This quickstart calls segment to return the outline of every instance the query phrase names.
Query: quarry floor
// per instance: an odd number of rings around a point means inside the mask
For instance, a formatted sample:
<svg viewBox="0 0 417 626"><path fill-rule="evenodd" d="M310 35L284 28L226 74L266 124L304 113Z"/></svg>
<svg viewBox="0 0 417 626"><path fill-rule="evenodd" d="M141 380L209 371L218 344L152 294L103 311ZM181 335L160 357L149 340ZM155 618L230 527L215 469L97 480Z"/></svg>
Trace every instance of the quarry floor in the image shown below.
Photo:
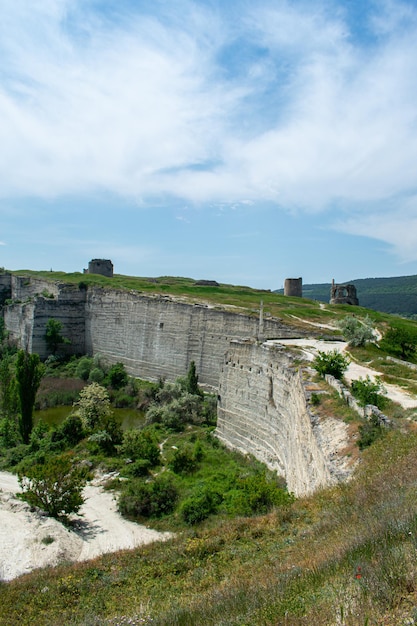
<svg viewBox="0 0 417 626"><path fill-rule="evenodd" d="M0 580L7 581L41 567L53 566L66 561L83 561L92 559L102 554L135 547L147 543L168 538L171 533L162 533L124 519L117 512L115 500L112 493L105 491L101 485L107 477L100 477L88 485L84 491L85 501L77 516L73 516L75 530L69 530L57 521L39 512L31 511L29 505L14 496L20 489L16 476L7 472L0 472Z"/></svg>

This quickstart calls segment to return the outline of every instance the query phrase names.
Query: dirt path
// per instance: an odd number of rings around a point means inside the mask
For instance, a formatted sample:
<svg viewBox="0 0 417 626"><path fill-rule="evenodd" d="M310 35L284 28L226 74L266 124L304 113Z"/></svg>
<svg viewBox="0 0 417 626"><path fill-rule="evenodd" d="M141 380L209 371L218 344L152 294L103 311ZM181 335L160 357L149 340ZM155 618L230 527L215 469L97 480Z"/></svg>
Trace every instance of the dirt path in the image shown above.
<svg viewBox="0 0 417 626"><path fill-rule="evenodd" d="M76 522L74 530L68 530L60 523L38 512L32 512L28 505L15 497L19 487L16 476L7 472L0 472L0 580L9 580L40 567L53 566L65 561L82 561L94 558L104 553L133 548L139 545L169 538L172 534L159 532L126 520L118 514L115 500L112 493L104 491L101 485L103 479L94 481L86 487L84 492L85 502L78 515L73 517Z"/></svg>
<svg viewBox="0 0 417 626"><path fill-rule="evenodd" d="M285 339L281 340L275 340L270 343L277 343L296 346L302 350L304 357L312 361L319 351L328 352L335 350L342 352L346 351L348 343L341 341L328 341L312 339ZM417 397L406 392L398 386L384 383L387 397L401 405L404 409L417 407ZM378 371L351 361L344 377L350 382L354 380L368 376L373 380L382 374Z"/></svg>

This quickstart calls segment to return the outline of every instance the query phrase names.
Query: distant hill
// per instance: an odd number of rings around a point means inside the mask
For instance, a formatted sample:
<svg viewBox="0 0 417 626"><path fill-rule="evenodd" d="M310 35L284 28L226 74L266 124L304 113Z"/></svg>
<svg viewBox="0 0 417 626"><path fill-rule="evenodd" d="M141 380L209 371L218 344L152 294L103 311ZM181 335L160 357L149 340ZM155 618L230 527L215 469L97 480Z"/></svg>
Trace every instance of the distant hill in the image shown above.
<svg viewBox="0 0 417 626"><path fill-rule="evenodd" d="M386 278L369 278L344 281L347 283L352 283L356 286L359 302L361 306L385 313L396 314L406 317L412 317L417 316L417 275ZM325 302L329 302L331 283L322 283L320 284L307 284L303 285L303 297ZM283 289L275 291L278 293L283 293Z"/></svg>

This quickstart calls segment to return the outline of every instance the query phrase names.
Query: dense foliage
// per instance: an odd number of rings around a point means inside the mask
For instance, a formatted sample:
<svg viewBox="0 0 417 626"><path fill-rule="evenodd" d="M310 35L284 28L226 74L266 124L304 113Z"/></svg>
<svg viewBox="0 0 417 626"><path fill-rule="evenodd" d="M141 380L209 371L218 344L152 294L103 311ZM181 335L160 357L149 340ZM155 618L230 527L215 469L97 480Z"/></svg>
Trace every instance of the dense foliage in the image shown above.
<svg viewBox="0 0 417 626"><path fill-rule="evenodd" d="M360 378L351 382L351 391L355 398L357 398L361 406L373 405L382 410L386 405L386 398L384 395L384 391L385 391L380 379L371 380L367 375L365 379Z"/></svg>
<svg viewBox="0 0 417 626"><path fill-rule="evenodd" d="M23 443L28 444L33 425L33 410L35 402L36 394L45 371L45 367L40 361L39 355L35 354L30 354L23 350L20 350L17 355L16 366L16 374L17 388L20 405L19 427Z"/></svg>
<svg viewBox="0 0 417 626"><path fill-rule="evenodd" d="M73 455L67 454L49 456L43 463L23 465L18 472L19 483L22 489L22 499L26 500L31 506L39 507L53 517L67 521L70 514L78 511L84 501L82 494L83 489L89 476L87 468L74 463Z"/></svg>
<svg viewBox="0 0 417 626"><path fill-rule="evenodd" d="M320 376L324 377L327 374L331 375L338 379L342 378L349 365L349 359L340 352L336 350L328 352L319 351L313 362L313 366Z"/></svg>

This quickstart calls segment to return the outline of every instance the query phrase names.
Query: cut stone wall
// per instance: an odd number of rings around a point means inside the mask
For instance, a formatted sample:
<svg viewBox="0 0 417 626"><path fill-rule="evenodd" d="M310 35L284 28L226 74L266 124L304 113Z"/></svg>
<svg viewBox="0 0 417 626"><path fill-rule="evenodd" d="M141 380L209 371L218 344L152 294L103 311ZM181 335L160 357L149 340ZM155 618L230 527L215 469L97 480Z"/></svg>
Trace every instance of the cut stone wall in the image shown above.
<svg viewBox="0 0 417 626"><path fill-rule="evenodd" d="M163 377L170 380L186 374L191 360L195 361L200 382L214 387L218 385L221 364L231 339L256 337L259 331L259 315L245 315L217 309L201 304L188 304L167 296L146 295L131 291L108 290L98 287L81 289L77 286L60 283L52 284L45 281L17 277L12 282L12 298L23 302L4 307L5 324L11 338L19 345L37 353L43 358L49 355L44 337L48 319L54 318L62 323L62 334L70 340L71 344L65 347L66 352L72 354L99 354L110 364L121 361L131 375L153 380ZM262 333L264 338L279 338L299 336L300 332L276 318L265 318L262 325Z"/></svg>
<svg viewBox="0 0 417 626"><path fill-rule="evenodd" d="M85 354L85 308L86 292L73 285L53 283L32 278L28 279L12 276L12 299L15 303L4 307L4 313L5 326L9 334L10 340L30 352L37 352L41 358L46 358L49 354L45 339L46 326L49 319L54 318L62 323L62 335L70 340L70 345L63 347L68 354Z"/></svg>
<svg viewBox="0 0 417 626"><path fill-rule="evenodd" d="M289 490L298 496L310 493L320 488L336 482L338 470L331 464L338 444L327 445L328 454L324 450L325 429L320 430L317 418L310 414L307 403L301 374L298 370L291 353L281 346L273 346L251 342L236 341L232 343L225 357L220 378L217 435L225 444L244 453L249 453L285 478ZM346 429L342 423L342 436Z"/></svg>
<svg viewBox="0 0 417 626"><path fill-rule="evenodd" d="M172 380L186 373L191 361L195 361L200 382L214 387L218 385L220 368L225 353L232 338L255 337L258 332L259 320L257 316L242 315L212 308L202 305L195 305L179 302L169 297L144 295L133 292L120 292L94 288L87 291L86 314L86 352L90 354L100 354L110 362L123 362L128 372L139 377L157 380L160 376ZM278 338L294 336L294 329L278 320L268 319L264 321L263 332L265 336Z"/></svg>

